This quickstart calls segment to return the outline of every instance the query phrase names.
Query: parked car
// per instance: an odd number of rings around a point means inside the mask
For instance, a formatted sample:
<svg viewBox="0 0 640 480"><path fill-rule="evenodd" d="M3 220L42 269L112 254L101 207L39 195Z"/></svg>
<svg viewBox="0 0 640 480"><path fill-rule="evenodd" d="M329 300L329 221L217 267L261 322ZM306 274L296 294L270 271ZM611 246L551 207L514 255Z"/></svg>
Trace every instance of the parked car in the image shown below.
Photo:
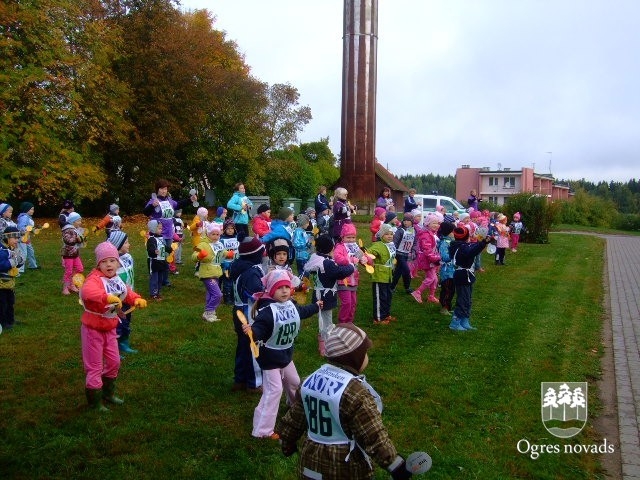
<svg viewBox="0 0 640 480"><path fill-rule="evenodd" d="M467 211L467 209L455 199L447 196L435 195L415 194L414 198L419 205L422 204L423 216L427 213L436 211L436 207L439 205L445 208L447 213L452 213L456 211L459 213L463 213Z"/></svg>

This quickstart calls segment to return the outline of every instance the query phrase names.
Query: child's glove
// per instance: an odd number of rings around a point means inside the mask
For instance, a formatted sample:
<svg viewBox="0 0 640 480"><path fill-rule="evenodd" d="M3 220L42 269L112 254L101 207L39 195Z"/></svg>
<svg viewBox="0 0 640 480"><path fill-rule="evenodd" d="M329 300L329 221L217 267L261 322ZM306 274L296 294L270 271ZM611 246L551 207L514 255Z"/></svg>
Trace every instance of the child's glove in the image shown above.
<svg viewBox="0 0 640 480"><path fill-rule="evenodd" d="M98 229L98 228L99 227L96 226L92 227L91 231L94 233L96 233Z"/></svg>
<svg viewBox="0 0 640 480"><path fill-rule="evenodd" d="M119 307L117 308L122 308L122 302L119 297L116 296L112 294L108 294L110 295L107 295L107 303L110 304L115 304Z"/></svg>
<svg viewBox="0 0 640 480"><path fill-rule="evenodd" d="M147 306L147 302L145 299L141 298L138 298L134 300L134 306L138 308L146 308Z"/></svg>
<svg viewBox="0 0 640 480"><path fill-rule="evenodd" d="M396 457L401 460L401 463L397 465L394 469L389 471L393 480L403 480L412 478L412 474L406 467L406 463L403 457Z"/></svg>
<svg viewBox="0 0 640 480"><path fill-rule="evenodd" d="M234 257L234 252L232 250L228 250L230 251L227 251L226 256L227 259L233 259Z"/></svg>
<svg viewBox="0 0 640 480"><path fill-rule="evenodd" d="M19 271L17 267L12 267L12 268L8 270L8 275L12 277L17 277L19 273Z"/></svg>
<svg viewBox="0 0 640 480"><path fill-rule="evenodd" d="M207 251L205 250L200 250L197 255L198 260L202 260L207 257Z"/></svg>

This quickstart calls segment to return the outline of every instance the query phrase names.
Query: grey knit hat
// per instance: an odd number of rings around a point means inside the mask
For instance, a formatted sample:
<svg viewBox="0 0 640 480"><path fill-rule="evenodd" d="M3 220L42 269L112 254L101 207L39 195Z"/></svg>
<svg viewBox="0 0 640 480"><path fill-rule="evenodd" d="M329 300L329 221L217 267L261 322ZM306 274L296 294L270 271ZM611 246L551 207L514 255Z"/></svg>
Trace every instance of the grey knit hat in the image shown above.
<svg viewBox="0 0 640 480"><path fill-rule="evenodd" d="M119 250L121 249L128 237L126 233L122 231L117 230L111 232L108 238L108 241L112 244Z"/></svg>

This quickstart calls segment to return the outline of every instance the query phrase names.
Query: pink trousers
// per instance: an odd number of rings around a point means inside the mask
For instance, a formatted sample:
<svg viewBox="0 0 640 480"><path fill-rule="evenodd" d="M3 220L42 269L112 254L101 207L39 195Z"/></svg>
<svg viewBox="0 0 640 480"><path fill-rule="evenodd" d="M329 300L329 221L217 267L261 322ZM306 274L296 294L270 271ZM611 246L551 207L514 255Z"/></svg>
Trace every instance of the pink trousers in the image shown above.
<svg viewBox="0 0 640 480"><path fill-rule="evenodd" d="M278 410L283 389L285 393L288 405L293 405L295 393L300 384L300 378L293 362L290 362L287 366L281 369L275 369L263 370L262 396L254 412L252 436L260 438L271 435L274 431Z"/></svg>
<svg viewBox="0 0 640 480"><path fill-rule="evenodd" d="M338 290L337 294L340 301L340 306L338 314L338 323L351 323L354 321L357 302L357 290Z"/></svg>
<svg viewBox="0 0 640 480"><path fill-rule="evenodd" d="M115 328L108 331L101 331L90 328L83 324L81 326L81 340L83 364L86 375L85 386L91 389L98 389L102 388L102 376L113 378L117 378L120 365L120 358Z"/></svg>
<svg viewBox="0 0 640 480"><path fill-rule="evenodd" d="M429 293L432 297L434 295L437 288L438 282L437 271L437 267L435 268L430 268L425 270L425 278L421 284L416 290L421 293L427 288L429 289Z"/></svg>
<svg viewBox="0 0 640 480"><path fill-rule="evenodd" d="M72 283L72 278L75 273L83 273L84 269L80 256L73 258L62 258L62 262L64 269L63 284L66 286L70 286Z"/></svg>

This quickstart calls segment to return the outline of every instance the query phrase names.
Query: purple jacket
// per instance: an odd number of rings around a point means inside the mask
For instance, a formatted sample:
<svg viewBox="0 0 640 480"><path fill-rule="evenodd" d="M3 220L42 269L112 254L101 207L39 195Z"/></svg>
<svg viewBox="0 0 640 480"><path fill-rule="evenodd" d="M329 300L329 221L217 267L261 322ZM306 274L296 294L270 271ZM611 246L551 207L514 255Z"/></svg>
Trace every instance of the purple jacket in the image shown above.
<svg viewBox="0 0 640 480"><path fill-rule="evenodd" d="M154 198L150 199L144 208L143 213L151 219L158 220L163 226L162 235L164 239L173 239L174 231L174 221L173 219L175 210L183 208L191 204L191 200L188 199L177 201L169 197L165 197L157 196L157 200L160 202L159 211L153 206Z"/></svg>

